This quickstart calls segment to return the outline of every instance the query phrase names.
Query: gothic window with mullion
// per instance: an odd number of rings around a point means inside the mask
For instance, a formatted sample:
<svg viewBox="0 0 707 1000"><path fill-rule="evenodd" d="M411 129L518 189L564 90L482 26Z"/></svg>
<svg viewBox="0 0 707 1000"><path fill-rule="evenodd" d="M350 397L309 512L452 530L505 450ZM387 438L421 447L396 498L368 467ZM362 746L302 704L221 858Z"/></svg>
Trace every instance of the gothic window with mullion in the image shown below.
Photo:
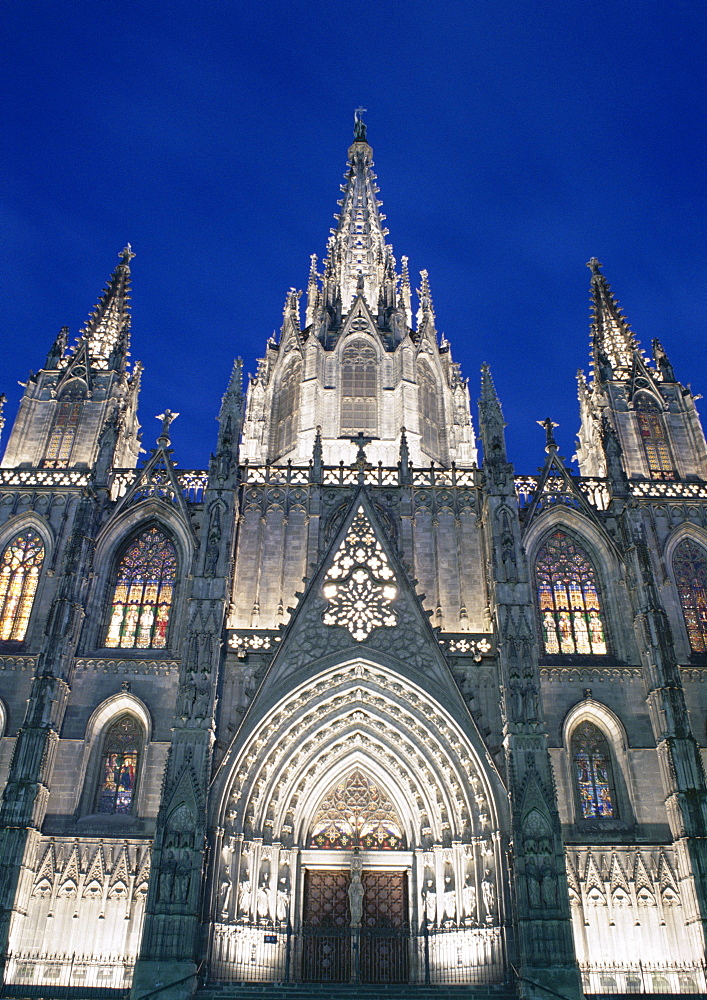
<svg viewBox="0 0 707 1000"><path fill-rule="evenodd" d="M685 539L676 546L673 557L673 567L675 579L692 653L699 654L707 654L707 551L691 539Z"/></svg>
<svg viewBox="0 0 707 1000"><path fill-rule="evenodd" d="M663 415L656 401L650 397L640 394L635 401L635 410L639 432L646 460L649 478L656 480L676 480L675 468L671 455L665 423Z"/></svg>
<svg viewBox="0 0 707 1000"><path fill-rule="evenodd" d="M555 530L547 539L539 551L535 566L536 586L544 653L551 655L606 655L608 651L604 615L596 573L588 554L575 539L563 531Z"/></svg>
<svg viewBox="0 0 707 1000"><path fill-rule="evenodd" d="M42 466L48 468L66 468L69 464L74 442L81 417L83 402L72 399L59 402L55 416L46 451L45 457L42 462Z"/></svg>
<svg viewBox="0 0 707 1000"><path fill-rule="evenodd" d="M115 721L106 732L103 743L100 760L100 772L95 809L96 813L119 814L133 813L138 773L144 746L144 735L141 724L131 714L125 714Z"/></svg>
<svg viewBox="0 0 707 1000"><path fill-rule="evenodd" d="M361 338L357 338L349 343L343 350L341 362L341 435L354 435L360 432L370 435L376 435L378 430L378 361L375 348L367 341Z"/></svg>
<svg viewBox="0 0 707 1000"><path fill-rule="evenodd" d="M22 642L25 638L38 584L45 553L43 541L37 532L29 527L15 535L5 547L0 558L0 642Z"/></svg>
<svg viewBox="0 0 707 1000"><path fill-rule="evenodd" d="M278 387L275 411L275 423L273 437L273 460L276 460L287 453L294 447L299 416L301 372L301 362L297 360L290 363L283 374Z"/></svg>
<svg viewBox="0 0 707 1000"><path fill-rule="evenodd" d="M574 785L578 806L578 819L584 820L616 818L616 801L611 754L608 740L597 726L588 721L583 721L574 729L571 739L571 753Z"/></svg>
<svg viewBox="0 0 707 1000"><path fill-rule="evenodd" d="M117 562L105 644L108 648L163 649L167 646L168 630L175 592L178 564L175 546L164 530L153 524L132 537L124 548Z"/></svg>

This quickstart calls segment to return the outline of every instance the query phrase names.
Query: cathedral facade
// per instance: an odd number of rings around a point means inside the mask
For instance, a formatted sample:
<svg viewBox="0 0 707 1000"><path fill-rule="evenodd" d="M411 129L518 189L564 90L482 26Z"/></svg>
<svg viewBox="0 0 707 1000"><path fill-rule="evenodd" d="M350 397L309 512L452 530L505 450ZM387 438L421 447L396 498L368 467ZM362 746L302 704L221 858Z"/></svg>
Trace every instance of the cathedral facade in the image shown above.
<svg viewBox="0 0 707 1000"><path fill-rule="evenodd" d="M596 260L591 261L593 373L579 378L579 476L568 473L546 420L546 462L540 475L518 475L506 457L502 412L489 369L483 368L478 417L484 461L479 460L466 382L437 326L426 272L414 297L405 256L399 269L384 230L365 126L357 121L339 215L320 268L312 257L305 304L290 291L279 337L271 339L244 395L237 361L223 398L208 470L181 470L174 457L167 410L155 446L142 463L137 412L141 367L129 364L131 251L129 246L74 345L63 327L39 372L30 375L0 465L0 933L7 990L104 987L117 995L189 996L201 977L217 981L509 984L528 995L636 992L703 993L707 910L707 790L704 767L707 654L707 448L691 391L679 382L659 341L648 358L633 335Z"/></svg>

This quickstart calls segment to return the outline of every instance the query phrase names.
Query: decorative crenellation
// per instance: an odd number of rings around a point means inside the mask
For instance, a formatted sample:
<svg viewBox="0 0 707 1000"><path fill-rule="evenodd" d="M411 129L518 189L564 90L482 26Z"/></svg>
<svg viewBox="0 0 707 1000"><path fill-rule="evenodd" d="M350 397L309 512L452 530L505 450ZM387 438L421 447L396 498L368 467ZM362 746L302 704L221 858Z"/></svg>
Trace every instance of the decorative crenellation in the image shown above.
<svg viewBox="0 0 707 1000"><path fill-rule="evenodd" d="M280 633L269 630L237 630L228 632L228 646L241 658L251 652L274 652L282 638Z"/></svg>
<svg viewBox="0 0 707 1000"><path fill-rule="evenodd" d="M596 510L603 511L607 510L611 499L610 485L608 481L592 477L572 477L572 483ZM543 495L540 499L540 507L544 508L556 504L565 504L577 509L578 501L568 489L563 477L547 477L543 489ZM522 512L533 501L542 476L519 476L514 479L519 506Z"/></svg>
<svg viewBox="0 0 707 1000"><path fill-rule="evenodd" d="M48 488L67 487L75 489L85 488L90 484L91 474L85 470L74 469L13 468L15 469L0 469L0 487L21 487Z"/></svg>
<svg viewBox="0 0 707 1000"><path fill-rule="evenodd" d="M75 660L76 671L93 671L105 673L128 674L166 675L177 672L180 666L180 660L164 659L129 659L89 657L80 657Z"/></svg>
<svg viewBox="0 0 707 1000"><path fill-rule="evenodd" d="M462 633L456 636L445 633L438 635L439 644L450 654L464 656L471 656L475 662L481 662L482 658L495 656L495 649L488 636L483 634L475 636L468 633Z"/></svg>

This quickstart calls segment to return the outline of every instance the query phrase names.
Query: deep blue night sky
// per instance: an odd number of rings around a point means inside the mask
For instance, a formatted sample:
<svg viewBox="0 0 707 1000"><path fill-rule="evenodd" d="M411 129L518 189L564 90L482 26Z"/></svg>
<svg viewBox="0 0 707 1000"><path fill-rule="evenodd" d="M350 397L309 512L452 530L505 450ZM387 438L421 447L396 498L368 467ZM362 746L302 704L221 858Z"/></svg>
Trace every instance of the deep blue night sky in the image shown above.
<svg viewBox="0 0 707 1000"><path fill-rule="evenodd" d="M172 429L175 457L182 467L204 467L215 440L215 416L236 354L251 373L271 331L279 328L287 288L305 288L310 254L323 252L351 139L353 108L363 105L395 255L409 254L412 274L428 268L438 323L469 381L475 420L481 362L490 363L508 425L509 455L522 473L542 465L544 434L534 421L552 415L562 452L570 459L578 426L575 371L588 366L588 258L597 255L643 347L660 337L680 378L707 395L705 279L707 8L703 1L499 0L331 0L319 2L5 0L0 4L2 115L0 295L3 342L0 388L9 398L6 414L11 422L27 372L40 367L55 334L64 323L77 335L127 241L133 244L133 356L146 364L140 412L148 448L160 429L154 416L168 406L182 414Z"/></svg>

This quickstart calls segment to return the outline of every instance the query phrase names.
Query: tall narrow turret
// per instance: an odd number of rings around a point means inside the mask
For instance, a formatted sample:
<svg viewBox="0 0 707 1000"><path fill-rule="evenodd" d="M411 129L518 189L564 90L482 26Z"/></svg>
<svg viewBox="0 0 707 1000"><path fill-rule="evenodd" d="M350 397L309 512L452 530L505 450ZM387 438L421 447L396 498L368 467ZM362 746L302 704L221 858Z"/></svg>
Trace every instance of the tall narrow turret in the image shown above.
<svg viewBox="0 0 707 1000"><path fill-rule="evenodd" d="M707 478L707 448L691 391L676 381L674 371L659 340L653 339L653 361L646 358L602 272L600 262L594 256L588 263L591 273L591 351L594 377L589 381L579 372L580 429L577 456L583 476L607 476L612 464L616 475L616 456L620 454L626 476L630 479L670 480ZM614 451L607 455L607 442Z"/></svg>
<svg viewBox="0 0 707 1000"><path fill-rule="evenodd" d="M139 361L128 373L130 330L130 261L135 256L129 244L119 253L120 261L72 348L68 348L68 328L63 326L50 348L43 369L30 374L2 463L3 467L86 468L92 467L101 451L101 466L134 467L139 451L139 425L136 412L141 369ZM110 434L104 434L110 423Z"/></svg>

